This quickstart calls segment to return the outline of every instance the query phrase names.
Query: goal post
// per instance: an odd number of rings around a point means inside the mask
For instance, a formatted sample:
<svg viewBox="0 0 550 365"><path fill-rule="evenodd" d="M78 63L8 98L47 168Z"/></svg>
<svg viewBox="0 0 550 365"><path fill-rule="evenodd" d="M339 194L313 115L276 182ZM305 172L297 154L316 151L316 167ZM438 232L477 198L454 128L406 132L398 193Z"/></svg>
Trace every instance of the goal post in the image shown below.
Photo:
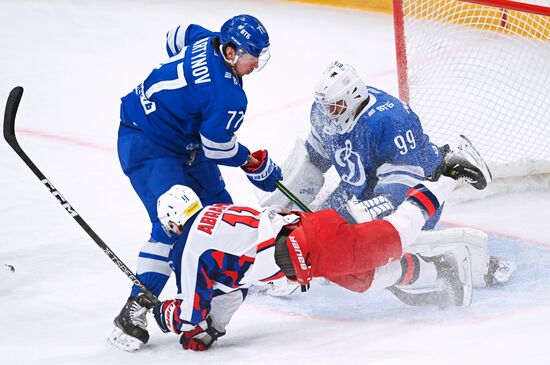
<svg viewBox="0 0 550 365"><path fill-rule="evenodd" d="M468 136L489 164L496 178L512 178L515 182L519 176L547 175L549 180L541 180L541 176L535 178L545 187L550 186L550 7L507 0L393 0L396 52L400 98L409 104L419 116L425 129L434 143L441 145L455 141L459 133Z"/></svg>

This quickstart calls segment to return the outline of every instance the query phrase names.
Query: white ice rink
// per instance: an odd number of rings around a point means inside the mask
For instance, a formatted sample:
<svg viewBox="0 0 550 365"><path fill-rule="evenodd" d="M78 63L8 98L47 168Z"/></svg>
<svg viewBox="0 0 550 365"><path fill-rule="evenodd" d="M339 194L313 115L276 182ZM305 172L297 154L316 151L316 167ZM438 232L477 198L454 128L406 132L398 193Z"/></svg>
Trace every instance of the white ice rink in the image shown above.
<svg viewBox="0 0 550 365"><path fill-rule="evenodd" d="M140 352L131 354L112 348L106 341L114 319L129 294L130 282L49 194L3 139L0 145L0 364L111 364L148 365L162 362L189 364L550 364L550 228L547 215L550 210L550 191L511 194L447 208L442 221L452 225L467 225L490 232L490 252L518 262L518 271L507 286L475 290L472 307L443 311L407 307L386 292L355 294L331 285L314 285L310 292L280 299L252 294L238 311L224 336L207 353L182 352L176 335L162 334L150 317L151 340ZM0 0L0 101L3 105L13 85L26 87L16 125L20 143L41 170L106 243L133 269L137 254L150 229L146 213L120 168L116 154L119 99L145 78L153 67L165 59L164 32L181 23L194 22L215 30L228 18L241 12L257 16L270 32L272 58L265 69L244 79L250 106L238 139L251 149L268 148L274 160L282 164L298 136L304 138L308 130L308 113L315 82L328 63L336 59L355 65L368 83L396 94L397 90L392 19L390 15L273 1L80 0ZM257 205L251 186L239 169L223 169L228 189L237 203ZM176 291L172 280L163 294L166 299ZM16 266L15 275L2 268L5 263Z"/></svg>

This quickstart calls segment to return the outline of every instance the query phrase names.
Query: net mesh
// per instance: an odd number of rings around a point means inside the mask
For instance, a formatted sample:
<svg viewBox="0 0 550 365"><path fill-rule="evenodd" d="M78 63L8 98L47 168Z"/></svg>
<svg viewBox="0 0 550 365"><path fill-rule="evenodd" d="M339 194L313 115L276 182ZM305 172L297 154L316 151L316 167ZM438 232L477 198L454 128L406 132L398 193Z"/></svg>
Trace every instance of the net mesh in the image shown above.
<svg viewBox="0 0 550 365"><path fill-rule="evenodd" d="M421 118L424 128L435 143L442 144L454 141L458 134L464 134L470 138L491 166L496 175L513 175L537 172L550 172L550 16L451 0L404 0L403 13L407 66L407 78L411 107Z"/></svg>

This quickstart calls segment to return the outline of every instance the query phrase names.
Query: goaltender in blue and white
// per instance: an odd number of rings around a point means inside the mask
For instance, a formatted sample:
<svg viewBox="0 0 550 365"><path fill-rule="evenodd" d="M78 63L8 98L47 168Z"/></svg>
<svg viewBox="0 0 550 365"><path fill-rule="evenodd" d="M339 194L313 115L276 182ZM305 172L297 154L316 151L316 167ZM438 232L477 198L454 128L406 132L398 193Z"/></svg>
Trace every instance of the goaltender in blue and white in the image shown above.
<svg viewBox="0 0 550 365"><path fill-rule="evenodd" d="M366 85L357 72L351 65L336 61L327 67L317 84L310 115L311 128L306 141L299 139L283 166L284 183L303 203L311 205L312 210L333 208L350 223L360 223L382 218L392 213L404 200L407 190L434 174L451 149L448 145L440 147L431 142L429 137L423 130L420 119L407 104L382 90ZM488 256L486 238L480 243L478 237L482 232L468 234L454 230L431 231L438 222L443 207L442 205L424 227L418 243L422 246L431 242L454 241L461 235L468 241L477 242L475 250L479 252L479 265L474 265L474 283L482 287L507 282L515 268L515 263ZM280 192L257 194L262 206L278 205L292 210L292 203ZM333 166L340 179L338 186L330 194L326 195L325 174ZM292 291L292 288L274 286L282 291L270 291L275 295ZM458 146L466 146L465 139L461 137Z"/></svg>

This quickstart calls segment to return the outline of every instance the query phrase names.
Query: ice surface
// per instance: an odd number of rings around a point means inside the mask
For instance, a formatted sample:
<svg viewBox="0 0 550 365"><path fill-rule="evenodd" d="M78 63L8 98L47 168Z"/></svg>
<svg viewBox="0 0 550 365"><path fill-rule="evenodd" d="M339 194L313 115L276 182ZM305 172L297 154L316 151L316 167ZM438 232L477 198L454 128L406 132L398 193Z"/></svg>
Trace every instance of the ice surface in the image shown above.
<svg viewBox="0 0 550 365"><path fill-rule="evenodd" d="M137 354L127 354L108 345L105 339L111 330L111 323L128 296L130 282L57 203L5 143L0 143L0 264L13 264L17 272L0 274L0 364L148 364L154 362L246 364L548 364L548 332L550 321L550 227L547 223L550 192L535 192L501 196L448 208L443 218L450 225L466 224L490 232L490 252L518 262L518 271L507 286L474 290L473 306L444 312L404 306L386 292L355 294L331 285L315 284L309 293L280 298L251 295L229 325L227 334L206 354L181 351L176 336L163 334L151 324L151 342ZM252 149L268 147L274 159L282 164L296 137L304 138L308 130L307 117L314 83L328 63L336 59L354 64L369 84L396 93L392 20L388 15L274 1L79 1L0 0L0 99L3 103L12 87L20 84L26 88L18 119L18 135L24 149L73 206L130 268L149 230L147 215L119 167L115 151L119 99L141 81L155 65L164 60L164 32L179 23L192 22L215 28L233 14L248 12L263 20L272 38L272 59L263 71L244 80L250 106L238 139ZM251 185L238 169L223 169L233 200L245 204L256 204ZM172 280L164 294L165 298L175 293Z"/></svg>

